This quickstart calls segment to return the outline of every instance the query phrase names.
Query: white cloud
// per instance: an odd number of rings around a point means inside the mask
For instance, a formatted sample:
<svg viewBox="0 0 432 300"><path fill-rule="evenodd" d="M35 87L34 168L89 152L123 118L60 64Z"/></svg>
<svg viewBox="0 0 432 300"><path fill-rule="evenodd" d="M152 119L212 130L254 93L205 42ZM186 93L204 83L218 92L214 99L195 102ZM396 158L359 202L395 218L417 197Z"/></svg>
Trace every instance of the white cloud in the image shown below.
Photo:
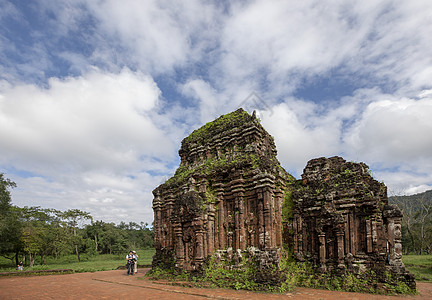
<svg viewBox="0 0 432 300"><path fill-rule="evenodd" d="M390 193L405 193L410 194L423 191L432 187L432 180L430 171L432 167L432 137L430 133L432 129L432 101L429 91L423 91L417 99L402 98L380 93L379 90L362 90L349 97L343 99L333 107L320 105L291 98L280 104L271 107L271 111L264 111L262 118L263 126L274 136L278 151L278 157L284 167L295 176L299 177L308 160L316 157L337 155L342 156L347 160L362 161L368 164L378 180L383 180L389 187Z"/></svg>
<svg viewBox="0 0 432 300"><path fill-rule="evenodd" d="M255 1L233 8L233 15L226 23L221 45L225 54L222 57L221 67L227 74L226 83L235 79L236 83L246 78L264 80L270 85L269 90L274 89L282 93L292 92L302 78L322 74L339 65L348 58L355 56L372 28L374 19L381 11L383 5L368 5L370 9L365 11L359 7L354 6L348 10L346 4L310 1L293 2L281 1ZM356 22L355 27L351 22Z"/></svg>
<svg viewBox="0 0 432 300"><path fill-rule="evenodd" d="M432 188L432 179L430 170L432 169L432 138L431 134L432 130L432 100L429 91L424 91L415 99L378 93L370 97L375 101L370 101L359 113L358 117L351 127L343 134L344 146L347 155L350 159L363 161L370 165L377 178L387 184L390 194L412 194Z"/></svg>
<svg viewBox="0 0 432 300"><path fill-rule="evenodd" d="M102 2L87 1L87 6L98 21L98 27L103 38L110 42L105 45L106 49L102 51L106 55L113 55L110 60L119 59L128 64L138 63L139 67L153 73L169 72L175 68L200 59L204 50L212 46L216 40L211 38L215 29L215 25L218 21L215 7L210 4L206 4L200 1L189 1L173 3L168 1L121 1L110 0ZM120 56L115 53L108 54L113 45L122 52ZM97 56L92 59L98 60Z"/></svg>
<svg viewBox="0 0 432 300"><path fill-rule="evenodd" d="M139 200L140 204L134 217L138 221L138 211L148 210L151 205L151 191L160 181L160 176L151 177L147 172L167 172L166 164L174 157L176 148L171 141L152 119L152 114L156 114L160 92L152 78L139 72L135 72L125 69L116 74L104 73L95 69L81 77L49 80L49 88L42 88L32 85L3 85L0 100L0 163L5 166L12 166L18 171L23 170L36 174L31 179L15 178L26 192L16 194L15 201L30 206L29 202L47 205L51 202L59 201L56 206L71 207L86 207L102 217L100 210L102 204L122 209L124 203ZM54 190L65 191L66 195L59 195ZM147 211L147 222L152 219ZM89 199L93 199L93 206L88 203ZM120 216L111 218L119 220ZM107 202L103 199L114 199ZM27 197L26 201L20 195ZM125 208L125 212L131 211Z"/></svg>
<svg viewBox="0 0 432 300"><path fill-rule="evenodd" d="M397 88L404 92L412 95L425 86L430 86L431 62L429 58L432 54L432 40L428 37L432 35L432 3L429 1L397 1L396 3L390 2L388 9L384 11L383 15L375 20L375 25L370 37L365 42L359 53L362 60L358 61L357 70L363 70L367 72L374 73L377 79L386 79L392 84L396 84Z"/></svg>
<svg viewBox="0 0 432 300"><path fill-rule="evenodd" d="M388 189L388 196L403 195L410 195L423 192L432 189L432 173L418 173L406 171L380 171L372 173L378 180L382 180L387 185Z"/></svg>
<svg viewBox="0 0 432 300"><path fill-rule="evenodd" d="M191 79L183 85L184 94L199 100L201 121L205 121L235 108L249 93L255 90L271 109L262 112L263 125L274 136L282 164L298 176L308 160L318 156L341 155L350 160L363 161L375 168L392 168L392 174L400 174L403 179L403 172L415 172L404 185L420 186L427 183L420 179L431 165L432 157L430 157L431 141L428 135L430 131L430 99L414 98L424 87L430 87L431 51L432 18L430 18L430 2L407 3L403 2L380 1L324 3L313 1L292 2L280 1L254 1L231 5L230 15L226 18L220 39L219 60L209 69L210 79ZM287 97L298 87L317 78L331 76L334 69L338 69L340 79L358 87L350 96L316 104L309 101ZM390 90L392 94L384 94L381 89Z"/></svg>
<svg viewBox="0 0 432 300"><path fill-rule="evenodd" d="M414 93L418 90L430 85L432 46L430 37L432 34L431 1L406 2L402 1L361 1L327 2L305 1L298 2L288 1L253 1L231 6L231 14L225 21L221 38L220 58L210 72L218 87L235 86L242 85L246 82L261 94L270 93L274 98L289 95L305 82L312 81L317 78L328 78L336 69L340 80L370 87L382 85L389 89L403 93Z"/></svg>
<svg viewBox="0 0 432 300"><path fill-rule="evenodd" d="M34 177L26 178L11 176L11 179L17 183L18 187L12 191L13 204L20 206L41 206L47 208L54 208L64 210L75 208L85 211L90 212L94 219L109 222L131 221L152 223L153 215L151 206L152 198L151 190L159 183L160 177L156 176L152 176L147 173L139 173L135 172L133 178L118 174L104 172L92 171L89 173L81 173L67 174L60 178L48 179L40 177Z"/></svg>
<svg viewBox="0 0 432 300"><path fill-rule="evenodd" d="M196 99L199 105L197 110L201 114L199 119L197 123L192 125L201 126L200 124L204 124L212 120L216 117L219 112L221 108L221 103L226 102L226 96L221 93L219 93L207 82L200 79L195 79L187 82L181 86L181 92L187 97L192 99Z"/></svg>
<svg viewBox="0 0 432 300"><path fill-rule="evenodd" d="M62 80L54 79L50 80L48 89L42 89L33 85L17 86L3 91L0 106L0 133L5 139L1 141L3 159L23 156L31 160L62 162L72 161L74 165L103 167L104 165L133 166L138 155L168 154L173 147L152 121L148 114L157 104L160 91L150 77L124 69L120 74L108 74L95 70L81 77Z"/></svg>
<svg viewBox="0 0 432 300"><path fill-rule="evenodd" d="M278 157L284 167L298 177L309 160L316 157L336 155L340 153L341 145L340 140L343 120L350 117L353 111L349 106L343 109L337 108L328 112L323 111L322 108L314 104L294 99L290 99L286 102L272 107L271 111L264 111L262 118L263 126L274 136L278 152Z"/></svg>
<svg viewBox="0 0 432 300"><path fill-rule="evenodd" d="M175 153L186 134L222 114L235 110L253 90L265 103L261 116L264 127L275 136L281 163L298 177L309 159L319 156L341 155L348 160L364 161L372 167L372 171L392 189L402 189L408 193L432 186L430 172L432 165L430 134L432 58L432 1L345 1L341 2L293 1L243 1L219 4L196 0L177 3L162 1L42 1L28 7L35 17L29 18L11 3L1 1L0 22L15 34L0 33L0 133L0 166L17 171L12 176L21 187L14 193L16 202L42 204L56 208L80 207L106 220L151 219L151 190L173 171L179 159ZM293 95L300 88L313 85L322 78L321 85L334 80L352 88L334 87L337 95L349 95L324 102L319 94L313 99L296 99ZM126 207L134 200L144 204L133 211ZM30 177L20 176L23 171L33 173ZM18 24L22 34L9 24ZM47 73L59 77L47 79Z"/></svg>
<svg viewBox="0 0 432 300"><path fill-rule="evenodd" d="M405 98L398 98L388 95L381 95L382 99L369 104L358 121L347 134L345 138L347 145L351 152L363 157L372 163L380 163L385 166L392 166L413 163L417 163L425 159L432 162L432 137L430 133L432 132L432 98L424 98L417 100Z"/></svg>

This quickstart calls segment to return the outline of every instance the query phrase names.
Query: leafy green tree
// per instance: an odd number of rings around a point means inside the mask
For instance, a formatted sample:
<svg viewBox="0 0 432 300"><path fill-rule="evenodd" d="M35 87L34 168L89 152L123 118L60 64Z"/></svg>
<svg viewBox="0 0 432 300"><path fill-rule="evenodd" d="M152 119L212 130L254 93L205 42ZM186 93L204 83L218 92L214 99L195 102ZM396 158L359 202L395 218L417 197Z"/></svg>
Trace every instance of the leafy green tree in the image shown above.
<svg viewBox="0 0 432 300"><path fill-rule="evenodd" d="M56 260L60 257L66 254L72 253L74 249L73 249L71 240L70 232L67 227L63 226L59 225L52 228L50 232L51 249L50 253Z"/></svg>
<svg viewBox="0 0 432 300"><path fill-rule="evenodd" d="M0 173L0 214L3 215L6 213L8 213L11 207L11 197L9 189L12 188L16 187L16 183L12 181L4 176L4 173Z"/></svg>
<svg viewBox="0 0 432 300"><path fill-rule="evenodd" d="M93 239L89 238L85 238L84 249L85 247L85 253L92 256L97 255L98 253L96 250L95 243Z"/></svg>
<svg viewBox="0 0 432 300"><path fill-rule="evenodd" d="M37 225L39 224L32 223L28 223L23 229L22 239L23 247L24 251L29 254L30 266L31 268L34 264L35 260L37 254L41 252L43 246L42 243L44 233L42 228Z"/></svg>
<svg viewBox="0 0 432 300"><path fill-rule="evenodd" d="M4 173L0 173L0 255L8 258L12 260L15 258L15 263L18 264L18 259L19 252L22 247L20 240L21 232L21 225L19 222L11 204L11 198L10 189L16 187L16 183L5 177Z"/></svg>
<svg viewBox="0 0 432 300"><path fill-rule="evenodd" d="M127 230L116 227L114 223L104 223L102 231L100 235L100 244L102 253L113 254L120 254L123 252L127 251L128 247L128 241Z"/></svg>
<svg viewBox="0 0 432 300"><path fill-rule="evenodd" d="M153 227L149 228L148 224L146 223L144 227L142 227L142 238L143 248L154 248L154 232Z"/></svg>
<svg viewBox="0 0 432 300"><path fill-rule="evenodd" d="M77 258L79 263L81 261L80 256L80 252L79 250L84 243L84 239L78 232L80 227L82 227L84 222L87 221L92 220L92 216L88 213L77 209L71 209L64 212L62 215L63 218L73 234L71 241L74 247Z"/></svg>
<svg viewBox="0 0 432 300"><path fill-rule="evenodd" d="M127 236L128 244L129 248L133 249L144 248L150 248L154 247L154 235L153 230L148 227L148 223L142 223L138 224L134 222L124 223L126 222L122 222L116 227L126 232Z"/></svg>
<svg viewBox="0 0 432 300"><path fill-rule="evenodd" d="M86 226L85 230L87 234L87 237L93 240L95 249L95 252L99 252L100 250L99 244L100 238L101 233L103 232L104 222L102 221L95 221L97 222L92 222L91 224Z"/></svg>
<svg viewBox="0 0 432 300"><path fill-rule="evenodd" d="M60 256L74 252L80 262L80 254L84 251L89 254L105 253L120 254L130 249L140 249L154 246L154 237L153 228L146 223L122 222L117 225L100 221L94 222L89 213L76 209L71 209L64 212L53 209L44 209L38 206L21 208L11 205L10 188L16 187L15 183L5 177L3 173L0 173L0 255L7 257L18 264L19 255L29 256L30 266L34 265L36 256L40 254L41 264L45 263L47 256L51 256L56 259ZM83 225L90 220L91 224Z"/></svg>
<svg viewBox="0 0 432 300"><path fill-rule="evenodd" d="M22 249L25 254L29 255L30 266L34 265L35 258L38 253L41 257L41 263L44 264L46 260L47 255L51 254L53 241L52 231L56 224L53 219L52 210L48 209L43 209L39 207L25 207L23 208L15 207L14 210L18 218L22 228L21 241L23 249Z"/></svg>

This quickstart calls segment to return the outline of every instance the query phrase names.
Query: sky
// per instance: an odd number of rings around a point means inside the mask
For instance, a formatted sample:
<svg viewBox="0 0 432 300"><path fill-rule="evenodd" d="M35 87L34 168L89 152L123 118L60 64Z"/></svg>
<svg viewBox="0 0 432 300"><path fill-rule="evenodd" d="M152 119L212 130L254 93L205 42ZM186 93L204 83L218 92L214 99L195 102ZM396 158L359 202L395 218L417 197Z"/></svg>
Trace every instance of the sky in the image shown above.
<svg viewBox="0 0 432 300"><path fill-rule="evenodd" d="M178 149L183 138L207 122L242 107L250 113L257 110L263 126L275 138L279 161L288 172L299 179L308 160L318 157L341 156L349 161L364 162L369 166L375 179L382 181L388 186L389 195L410 195L432 188L432 0L400 1L396 0L332 1L206 1L62 0L14 1L0 0L0 172L18 184L12 191L12 203L19 206L38 206L63 210L76 209L87 211L97 220L108 222L153 222L152 190L171 176L179 165Z"/></svg>

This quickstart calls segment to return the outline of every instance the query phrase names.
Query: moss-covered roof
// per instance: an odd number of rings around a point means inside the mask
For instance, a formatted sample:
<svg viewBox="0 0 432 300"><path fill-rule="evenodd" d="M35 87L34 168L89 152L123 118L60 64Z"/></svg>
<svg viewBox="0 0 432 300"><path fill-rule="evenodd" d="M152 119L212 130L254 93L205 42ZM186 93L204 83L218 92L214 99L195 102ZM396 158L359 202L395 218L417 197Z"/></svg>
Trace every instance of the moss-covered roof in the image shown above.
<svg viewBox="0 0 432 300"><path fill-rule="evenodd" d="M230 130L234 128L239 127L256 119L241 108L235 111L221 116L213 121L209 122L200 128L195 130L187 137L182 141L182 148L189 144L205 144L216 135Z"/></svg>
<svg viewBox="0 0 432 300"><path fill-rule="evenodd" d="M200 159L190 161L186 158L176 171L174 175L163 184L163 186L172 188L184 184L190 177L206 177L211 178L229 172L233 169L252 170L258 169L262 172L277 173L286 173L288 177L290 176L280 165L273 150L274 145L272 137L266 133L262 138L270 140L270 145L267 145L266 152L261 152L253 147L247 147L251 141L247 140L236 148L230 148L225 145L222 151L213 153L210 157L205 155ZM221 136L230 135L236 128L241 130L247 127L255 126L260 128L265 132L254 115L249 115L244 109L240 109L222 116L194 131L182 141L182 145L179 154L187 154L201 146L210 146L217 136Z"/></svg>

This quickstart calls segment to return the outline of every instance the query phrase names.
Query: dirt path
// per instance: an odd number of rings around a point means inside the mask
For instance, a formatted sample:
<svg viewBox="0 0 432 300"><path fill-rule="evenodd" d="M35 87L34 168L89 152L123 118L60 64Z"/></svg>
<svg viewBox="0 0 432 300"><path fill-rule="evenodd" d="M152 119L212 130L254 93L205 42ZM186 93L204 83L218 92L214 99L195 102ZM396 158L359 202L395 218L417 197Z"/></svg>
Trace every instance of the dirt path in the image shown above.
<svg viewBox="0 0 432 300"><path fill-rule="evenodd" d="M269 300L276 299L335 299L339 300L350 299L364 300L387 299L397 300L402 299L432 299L432 283L418 283L420 295L412 297L405 297L383 296L356 293L338 292L301 288L291 293L283 294L256 293L252 292L221 289L212 289L190 288L165 285L156 283L146 279L140 279L146 270L141 270L136 276L127 276L123 270L115 270L102 272L44 276L22 277L0 278L0 299L119 299L155 299L159 300L168 299L172 300L177 299L261 299Z"/></svg>

